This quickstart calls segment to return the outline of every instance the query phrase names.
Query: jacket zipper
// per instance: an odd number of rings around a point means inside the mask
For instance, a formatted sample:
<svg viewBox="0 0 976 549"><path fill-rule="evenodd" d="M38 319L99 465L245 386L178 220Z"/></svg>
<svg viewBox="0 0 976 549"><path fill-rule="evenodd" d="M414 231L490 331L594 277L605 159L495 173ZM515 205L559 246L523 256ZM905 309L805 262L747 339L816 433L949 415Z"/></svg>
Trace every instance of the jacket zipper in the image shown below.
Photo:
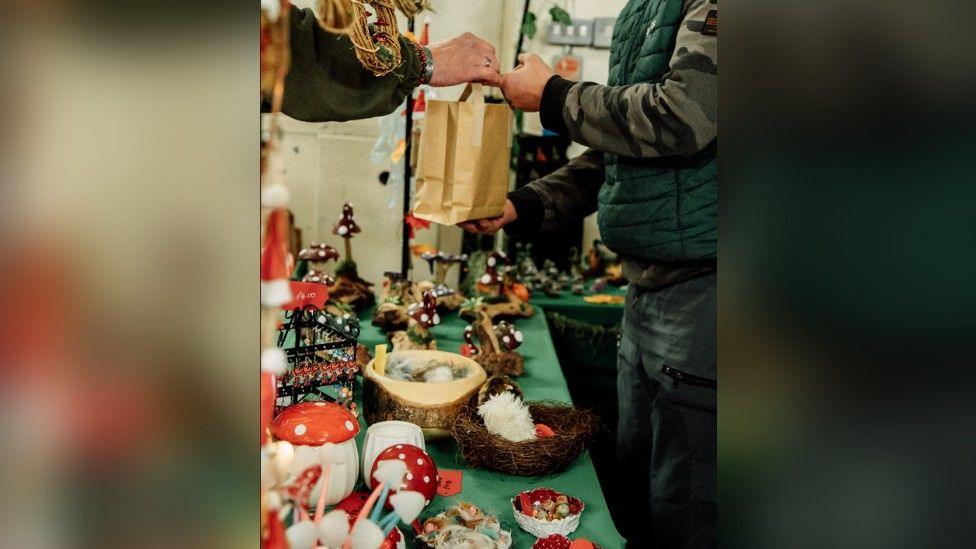
<svg viewBox="0 0 976 549"><path fill-rule="evenodd" d="M675 388L682 382L701 387L717 388L717 381L710 379L697 376L683 372L667 365L662 365L662 373L670 377L674 380Z"/></svg>

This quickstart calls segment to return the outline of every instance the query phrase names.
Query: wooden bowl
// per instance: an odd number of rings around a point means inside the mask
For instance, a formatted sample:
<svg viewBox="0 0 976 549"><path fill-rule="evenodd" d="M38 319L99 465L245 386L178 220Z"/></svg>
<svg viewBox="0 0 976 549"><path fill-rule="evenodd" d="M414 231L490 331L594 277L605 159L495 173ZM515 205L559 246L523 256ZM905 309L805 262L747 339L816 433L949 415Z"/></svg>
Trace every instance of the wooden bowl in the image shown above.
<svg viewBox="0 0 976 549"><path fill-rule="evenodd" d="M418 382L393 379L375 370L375 360L370 361L364 371L363 406L365 419L370 423L393 420L411 422L421 427L427 440L437 440L449 437L453 423L462 409L474 400L480 387L487 378L485 371L477 362L455 353L429 350L395 351L387 355L387 365L396 359L411 358L415 360L445 362L465 368L468 373L466 377L444 382Z"/></svg>

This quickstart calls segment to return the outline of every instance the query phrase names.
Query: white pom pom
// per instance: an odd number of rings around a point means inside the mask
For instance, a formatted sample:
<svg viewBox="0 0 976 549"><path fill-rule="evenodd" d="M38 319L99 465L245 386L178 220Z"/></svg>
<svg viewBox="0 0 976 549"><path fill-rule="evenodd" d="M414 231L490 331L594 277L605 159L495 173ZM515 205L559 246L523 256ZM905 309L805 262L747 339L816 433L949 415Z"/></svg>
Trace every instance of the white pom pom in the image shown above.
<svg viewBox="0 0 976 549"><path fill-rule="evenodd" d="M332 465L341 465L344 461L344 455L341 449L336 444L329 442L327 442L321 446L320 452L322 464L323 466Z"/></svg>
<svg viewBox="0 0 976 549"><path fill-rule="evenodd" d="M286 530L286 537L289 543L290 549L313 549L318 536L317 529L314 523L310 520L306 520L293 525Z"/></svg>
<svg viewBox="0 0 976 549"><path fill-rule="evenodd" d="M261 205L270 208L282 208L287 207L290 201L290 193L287 187L282 184L267 184L261 191Z"/></svg>
<svg viewBox="0 0 976 549"><path fill-rule="evenodd" d="M510 441L519 442L536 438L535 427L527 405L523 403L521 399L510 392L506 391L492 396L488 401L478 407L478 412L483 420L488 431Z"/></svg>
<svg viewBox="0 0 976 549"><path fill-rule="evenodd" d="M261 0L261 7L268 19L272 23L276 22L280 13L280 4L278 0Z"/></svg>
<svg viewBox="0 0 976 549"><path fill-rule="evenodd" d="M496 265L496 259L493 257L489 257L486 262L488 266L493 267Z"/></svg>
<svg viewBox="0 0 976 549"><path fill-rule="evenodd" d="M399 488L403 481L403 478L406 472L406 465L403 461L397 460L383 460L378 462L376 470L373 474L374 479L394 489Z"/></svg>
<svg viewBox="0 0 976 549"><path fill-rule="evenodd" d="M439 315L435 313L433 317L433 323L436 325L440 323L440 319Z"/></svg>
<svg viewBox="0 0 976 549"><path fill-rule="evenodd" d="M268 347L262 351L260 360L261 366L261 371L269 373L279 377L287 371L287 360L286 355L283 349L276 347Z"/></svg>
<svg viewBox="0 0 976 549"><path fill-rule="evenodd" d="M348 232L348 228L345 226L339 226L338 231L337 231L339 235L346 235Z"/></svg>
<svg viewBox="0 0 976 549"><path fill-rule="evenodd" d="M390 503L403 523L410 524L415 520L423 509L425 505L425 498L421 493L414 491L402 491L389 496Z"/></svg>
<svg viewBox="0 0 976 549"><path fill-rule="evenodd" d="M516 341L520 343L523 342L523 335L521 331L515 331L514 333L514 337Z"/></svg>
<svg viewBox="0 0 976 549"><path fill-rule="evenodd" d="M279 478L285 478L289 470L295 455L294 447L288 442L283 440L275 443L271 454L273 465L280 476Z"/></svg>
<svg viewBox="0 0 976 549"><path fill-rule="evenodd" d="M486 273L480 278L480 282L483 284L487 284L491 283L492 279L490 275Z"/></svg>
<svg viewBox="0 0 976 549"><path fill-rule="evenodd" d="M349 516L345 511L339 510L333 510L323 516L318 526L319 541L329 549L335 549L340 547L348 536L350 528L349 523Z"/></svg>
<svg viewBox="0 0 976 549"><path fill-rule="evenodd" d="M366 519L361 519L353 527L351 533L351 545L353 549L377 549L383 542L385 537L378 525L371 521Z"/></svg>
<svg viewBox="0 0 976 549"><path fill-rule="evenodd" d="M272 308L279 307L292 300L290 285L288 279L277 279L279 280L261 281L261 304L266 308Z"/></svg>

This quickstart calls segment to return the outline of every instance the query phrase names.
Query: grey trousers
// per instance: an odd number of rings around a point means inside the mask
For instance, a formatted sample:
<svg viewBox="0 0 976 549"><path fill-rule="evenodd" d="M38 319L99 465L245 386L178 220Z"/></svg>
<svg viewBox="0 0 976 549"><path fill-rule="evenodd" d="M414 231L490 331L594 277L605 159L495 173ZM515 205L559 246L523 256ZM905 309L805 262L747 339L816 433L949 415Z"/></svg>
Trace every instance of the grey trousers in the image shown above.
<svg viewBox="0 0 976 549"><path fill-rule="evenodd" d="M617 448L618 498L623 504L623 533L630 547L715 547L716 537L716 274L712 273L655 291L632 286L628 292L618 356L618 382L619 416Z"/></svg>

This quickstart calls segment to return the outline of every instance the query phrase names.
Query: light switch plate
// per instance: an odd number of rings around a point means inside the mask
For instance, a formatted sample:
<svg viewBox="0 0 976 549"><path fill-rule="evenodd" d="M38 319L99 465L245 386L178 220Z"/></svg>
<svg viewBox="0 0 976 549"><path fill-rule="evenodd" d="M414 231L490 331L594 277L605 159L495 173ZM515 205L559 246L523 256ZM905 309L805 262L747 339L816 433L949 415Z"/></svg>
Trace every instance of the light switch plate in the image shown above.
<svg viewBox="0 0 976 549"><path fill-rule="evenodd" d="M547 31L547 43L555 45L588 46L592 44L593 40L593 20L573 19L571 27L560 23L550 22Z"/></svg>
<svg viewBox="0 0 976 549"><path fill-rule="evenodd" d="M617 19L613 17L599 18L594 19L593 40L592 44L594 48L609 48L611 44L613 29Z"/></svg>

